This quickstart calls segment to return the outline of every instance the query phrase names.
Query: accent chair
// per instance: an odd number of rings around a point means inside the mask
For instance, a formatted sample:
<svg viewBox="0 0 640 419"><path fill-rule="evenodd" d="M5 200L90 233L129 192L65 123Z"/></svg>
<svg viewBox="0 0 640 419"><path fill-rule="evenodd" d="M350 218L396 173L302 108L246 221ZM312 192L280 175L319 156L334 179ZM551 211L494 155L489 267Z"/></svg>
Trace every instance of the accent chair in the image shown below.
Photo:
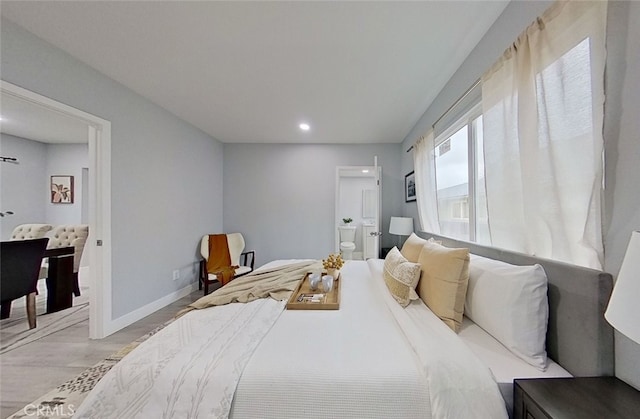
<svg viewBox="0 0 640 419"><path fill-rule="evenodd" d="M245 242L243 235L239 233L226 234L229 254L232 266L238 266L232 279L248 274L254 270L255 256L255 250L244 252ZM207 264L209 257L209 235L202 236L200 247L200 253L203 259L200 262L199 289L204 288L204 295L209 295L209 286L220 281L219 272L207 272Z"/></svg>

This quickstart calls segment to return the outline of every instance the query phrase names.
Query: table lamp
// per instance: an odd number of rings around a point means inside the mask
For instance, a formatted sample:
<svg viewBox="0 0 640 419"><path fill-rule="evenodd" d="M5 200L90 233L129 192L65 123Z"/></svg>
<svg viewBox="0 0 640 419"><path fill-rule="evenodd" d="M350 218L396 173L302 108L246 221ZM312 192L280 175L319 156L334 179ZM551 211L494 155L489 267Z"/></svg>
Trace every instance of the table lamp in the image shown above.
<svg viewBox="0 0 640 419"><path fill-rule="evenodd" d="M391 217L389 231L390 234L401 236L409 236L413 231L413 218L407 217ZM398 248L400 248L400 242L401 238L399 236L398 241Z"/></svg>
<svg viewBox="0 0 640 419"><path fill-rule="evenodd" d="M605 312L605 318L614 328L637 343L640 343L640 304L640 231L633 231L630 241L607 308Z"/></svg>

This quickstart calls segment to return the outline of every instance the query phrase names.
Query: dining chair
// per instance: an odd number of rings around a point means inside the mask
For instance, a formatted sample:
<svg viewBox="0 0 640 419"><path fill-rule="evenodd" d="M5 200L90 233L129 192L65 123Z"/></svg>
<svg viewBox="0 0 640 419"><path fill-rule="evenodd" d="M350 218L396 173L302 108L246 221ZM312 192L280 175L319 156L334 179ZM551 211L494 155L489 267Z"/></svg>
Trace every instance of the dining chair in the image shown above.
<svg viewBox="0 0 640 419"><path fill-rule="evenodd" d="M35 300L38 275L49 238L36 239L1 241L0 246L0 290L1 318L9 318L12 301L26 295L26 306L29 329L36 328L36 313Z"/></svg>
<svg viewBox="0 0 640 419"><path fill-rule="evenodd" d="M10 240L21 240L42 238L54 227L49 224L42 224L32 223L30 224L22 224L15 227L11 235Z"/></svg>

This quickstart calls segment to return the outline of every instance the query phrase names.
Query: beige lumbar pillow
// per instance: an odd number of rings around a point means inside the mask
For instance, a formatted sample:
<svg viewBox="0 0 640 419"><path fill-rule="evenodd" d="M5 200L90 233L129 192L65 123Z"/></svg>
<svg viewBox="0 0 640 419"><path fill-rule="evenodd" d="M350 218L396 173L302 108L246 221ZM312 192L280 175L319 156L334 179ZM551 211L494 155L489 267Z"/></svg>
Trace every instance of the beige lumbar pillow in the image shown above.
<svg viewBox="0 0 640 419"><path fill-rule="evenodd" d="M421 266L421 279L417 287L418 294L428 307L454 331L458 332L463 319L465 299L469 277L469 249L461 248L456 249L445 247L436 243L426 241L423 246L417 261Z"/></svg>
<svg viewBox="0 0 640 419"><path fill-rule="evenodd" d="M418 258L424 244L428 241L421 238L414 233L412 233L405 242L402 247L401 254L409 261L414 263L418 262Z"/></svg>
<svg viewBox="0 0 640 419"><path fill-rule="evenodd" d="M415 288L420 278L421 268L419 264L407 261L395 246L386 256L383 269L383 277L388 288L395 300L401 305L405 307L409 304L410 300L418 298L415 292Z"/></svg>

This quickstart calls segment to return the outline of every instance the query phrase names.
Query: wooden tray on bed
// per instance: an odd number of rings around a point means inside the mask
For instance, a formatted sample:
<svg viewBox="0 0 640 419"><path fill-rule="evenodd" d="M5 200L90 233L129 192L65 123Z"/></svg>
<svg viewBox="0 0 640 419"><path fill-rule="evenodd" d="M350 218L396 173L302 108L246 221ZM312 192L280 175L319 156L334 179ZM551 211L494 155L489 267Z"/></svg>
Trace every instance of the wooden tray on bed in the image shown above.
<svg viewBox="0 0 640 419"><path fill-rule="evenodd" d="M340 301L341 281L336 279L335 278L332 290L328 293L324 293L321 284L314 292L310 287L310 283L308 279L310 273L307 273L291 296L287 304L286 308L290 310L338 310L340 306ZM323 298L319 302L315 302L299 299L303 294L324 294ZM339 274L338 279L341 278Z"/></svg>

